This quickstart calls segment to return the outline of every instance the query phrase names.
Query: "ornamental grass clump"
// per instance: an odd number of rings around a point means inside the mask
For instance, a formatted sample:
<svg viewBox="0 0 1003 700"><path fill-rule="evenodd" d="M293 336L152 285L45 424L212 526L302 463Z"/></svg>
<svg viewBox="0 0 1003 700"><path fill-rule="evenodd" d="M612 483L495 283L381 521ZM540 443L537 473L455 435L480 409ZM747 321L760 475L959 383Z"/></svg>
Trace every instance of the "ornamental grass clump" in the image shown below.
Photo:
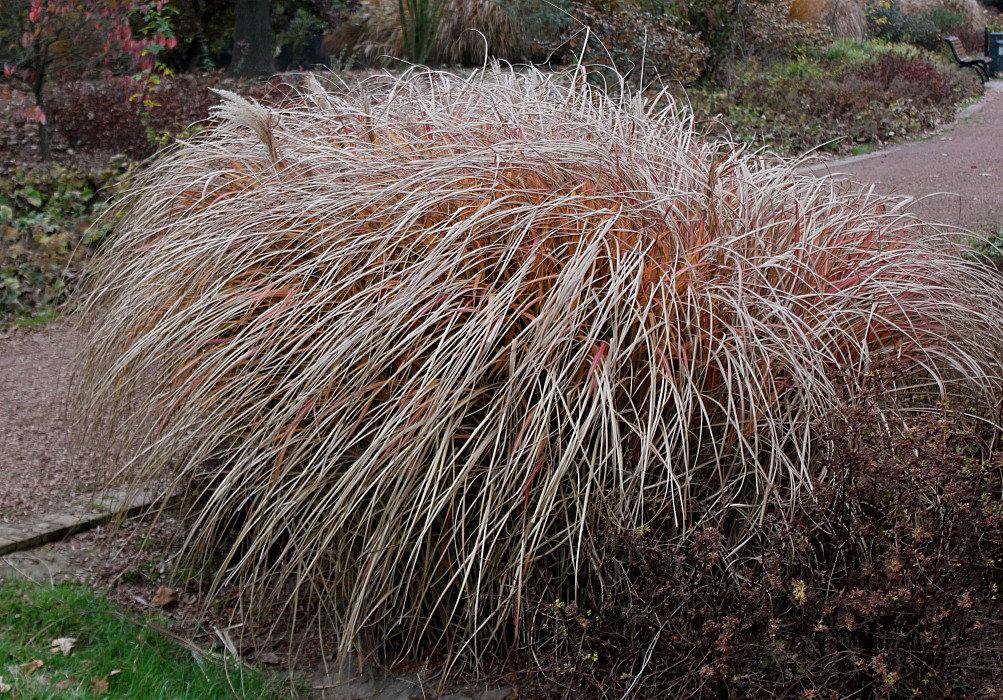
<svg viewBox="0 0 1003 700"><path fill-rule="evenodd" d="M249 601L305 599L337 617L340 647L476 661L522 634L528 587L544 581L572 597L585 561L603 559L594 532L657 528L683 538L695 526L720 528L733 549L768 510L791 511L817 478L812 459L819 421L832 412L842 388L891 355L908 366L883 399L890 418L949 397L977 413L995 408L999 395L1003 297L996 281L878 197L794 175L794 166L698 137L691 118L665 97L647 104L624 87L615 99L589 86L580 72L560 75L494 70L464 78L426 71L372 81L342 95L312 85L299 104L273 111L228 94L215 126L153 164L108 249L88 304L90 336L79 375L79 409L94 435L110 437L132 482L193 496L189 552L223 551L217 583L240 582Z"/></svg>

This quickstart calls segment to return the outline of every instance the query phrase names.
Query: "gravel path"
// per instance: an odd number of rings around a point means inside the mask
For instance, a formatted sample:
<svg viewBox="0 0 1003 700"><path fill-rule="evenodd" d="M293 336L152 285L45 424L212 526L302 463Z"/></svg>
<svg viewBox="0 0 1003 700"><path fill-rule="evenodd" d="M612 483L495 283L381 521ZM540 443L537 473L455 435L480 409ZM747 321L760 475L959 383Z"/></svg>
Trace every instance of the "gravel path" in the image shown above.
<svg viewBox="0 0 1003 700"><path fill-rule="evenodd" d="M835 177L873 185L878 193L917 198L906 208L927 221L979 231L998 230L1003 222L1003 81L992 81L987 87L986 94L976 103L963 110L951 125L921 140L892 147L878 152L820 164L809 169L814 175Z"/></svg>
<svg viewBox="0 0 1003 700"><path fill-rule="evenodd" d="M100 482L94 457L73 451L65 419L67 375L79 338L68 322L60 320L43 327L0 331L0 508L0 523L6 524L31 520L41 515L56 512L68 504L81 500L85 491L94 489Z"/></svg>

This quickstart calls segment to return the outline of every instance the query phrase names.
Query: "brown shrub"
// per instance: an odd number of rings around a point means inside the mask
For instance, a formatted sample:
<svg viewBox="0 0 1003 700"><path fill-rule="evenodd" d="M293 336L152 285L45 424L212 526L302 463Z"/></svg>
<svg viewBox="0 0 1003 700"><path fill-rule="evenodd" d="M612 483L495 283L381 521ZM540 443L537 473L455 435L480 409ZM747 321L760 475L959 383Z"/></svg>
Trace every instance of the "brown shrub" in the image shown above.
<svg viewBox="0 0 1003 700"><path fill-rule="evenodd" d="M955 98L954 90L944 74L935 67L930 61L891 52L881 55L874 64L863 66L857 71L860 77L874 81L886 92L897 98L906 98L920 104L933 105L944 105L951 104Z"/></svg>
<svg viewBox="0 0 1003 700"><path fill-rule="evenodd" d="M791 4L789 13L791 19L807 24L812 24L828 28L834 37L845 38L863 39L866 34L866 16L863 8L857 0L794 0Z"/></svg>
<svg viewBox="0 0 1003 700"><path fill-rule="evenodd" d="M585 63L603 65L629 74L632 79L689 82L696 80L703 70L709 51L697 34L678 29L669 18L644 11L634 2L625 1L621 3L577 2L571 6L576 21L567 31L561 43L565 59L581 58Z"/></svg>
<svg viewBox="0 0 1003 700"><path fill-rule="evenodd" d="M52 120L61 137L73 148L86 151L97 150L128 154L136 159L146 157L172 142L175 136L197 123L208 119L211 107L221 101L209 88L219 86L235 87L235 83L218 72L174 75L161 80L147 96L154 104L144 111L138 94L141 88L132 78L121 77L63 82L55 86L49 99L49 109ZM285 87L281 77L245 86L249 94L267 104L276 104L287 97L291 88Z"/></svg>
<svg viewBox="0 0 1003 700"><path fill-rule="evenodd" d="M999 697L1003 682L1003 608L998 597L1002 581L1003 521L1001 461L989 449L994 432L947 408L896 424L876 407L880 392L897 381L895 365L874 372L861 394L848 397L828 434L829 445L815 497L795 512L773 512L752 536L755 555L725 566L726 548L716 530L706 530L687 545L674 547L660 542L660 533L611 531L598 551L606 553L593 571L604 584L572 605L554 601L561 593L541 587L533 657L541 660L533 682L524 684L527 694L565 690L570 697L815 698L873 697L878 698L936 697L951 698Z"/></svg>

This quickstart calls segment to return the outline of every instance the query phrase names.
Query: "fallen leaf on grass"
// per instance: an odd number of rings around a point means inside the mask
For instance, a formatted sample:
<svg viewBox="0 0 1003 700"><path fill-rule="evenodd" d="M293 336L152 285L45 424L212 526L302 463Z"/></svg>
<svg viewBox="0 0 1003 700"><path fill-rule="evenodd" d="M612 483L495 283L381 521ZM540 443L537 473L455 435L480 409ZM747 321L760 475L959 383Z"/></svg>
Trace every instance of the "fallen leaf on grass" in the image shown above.
<svg viewBox="0 0 1003 700"><path fill-rule="evenodd" d="M0 693L7 693L12 691L13 687L3 681L2 677L0 677Z"/></svg>
<svg viewBox="0 0 1003 700"><path fill-rule="evenodd" d="M179 591L167 587L161 586L156 591L151 601L151 605L157 607L163 607L178 602L179 598Z"/></svg>
<svg viewBox="0 0 1003 700"><path fill-rule="evenodd" d="M20 665L20 670L25 674L30 674L36 670L44 665L44 661L37 659L30 662Z"/></svg>
<svg viewBox="0 0 1003 700"><path fill-rule="evenodd" d="M94 679L90 682L90 686L93 693L97 694L101 694L109 692L109 678L122 672L119 668L111 671L105 676L98 679Z"/></svg>
<svg viewBox="0 0 1003 700"><path fill-rule="evenodd" d="M58 638L50 641L50 651L53 653L61 652L63 656L68 656L71 652L76 642L76 638Z"/></svg>

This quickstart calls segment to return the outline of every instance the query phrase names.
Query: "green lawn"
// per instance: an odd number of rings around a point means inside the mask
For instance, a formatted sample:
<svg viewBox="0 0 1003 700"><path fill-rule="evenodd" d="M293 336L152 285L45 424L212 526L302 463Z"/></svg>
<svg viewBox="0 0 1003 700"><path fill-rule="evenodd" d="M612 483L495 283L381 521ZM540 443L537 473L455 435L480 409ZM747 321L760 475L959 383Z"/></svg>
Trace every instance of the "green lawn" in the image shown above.
<svg viewBox="0 0 1003 700"><path fill-rule="evenodd" d="M132 622L106 598L81 585L61 584L56 586L0 581L0 698L47 699L135 698L139 700L159 699L272 698L290 697L284 680L271 680L235 661L192 651L144 623ZM52 650L52 641L59 639L75 639L68 655ZM158 620L155 624L166 627L166 621Z"/></svg>

